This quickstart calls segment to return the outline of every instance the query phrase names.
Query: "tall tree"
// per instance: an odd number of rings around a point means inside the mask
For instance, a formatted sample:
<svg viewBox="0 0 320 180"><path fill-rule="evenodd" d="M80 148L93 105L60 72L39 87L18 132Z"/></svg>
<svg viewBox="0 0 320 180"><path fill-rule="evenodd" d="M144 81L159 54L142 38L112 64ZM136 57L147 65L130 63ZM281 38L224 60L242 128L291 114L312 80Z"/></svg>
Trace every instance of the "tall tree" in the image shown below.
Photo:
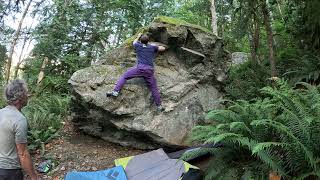
<svg viewBox="0 0 320 180"><path fill-rule="evenodd" d="M218 30L217 21L218 19L216 11L215 0L211 0L211 10L212 22L211 24L213 33L216 35L218 35Z"/></svg>
<svg viewBox="0 0 320 180"><path fill-rule="evenodd" d="M13 79L16 79L17 78L20 67L20 66L23 62L23 60L24 60L22 56L23 56L26 44L27 44L28 37L27 34L24 38L23 43L20 54L18 60L17 64L15 68L14 75Z"/></svg>
<svg viewBox="0 0 320 180"><path fill-rule="evenodd" d="M270 15L269 10L267 4L268 3L264 0L262 0L261 8L263 15L264 23L267 34L267 39L269 51L269 58L271 69L271 73L272 77L276 77L277 75L276 65L275 58L274 45L274 41L273 32L270 19Z"/></svg>
<svg viewBox="0 0 320 180"><path fill-rule="evenodd" d="M254 15L253 21L252 23L252 27L248 29L250 29L249 35L250 47L252 62L255 64L259 63L258 62L258 60L257 56L260 40L260 23L258 18L257 15Z"/></svg>
<svg viewBox="0 0 320 180"><path fill-rule="evenodd" d="M9 53L9 54L6 67L6 75L5 80L7 84L10 78L10 72L14 50L21 32L21 28L24 20L31 4L32 0L29 0L28 4L27 4L25 9L20 20L18 27L14 34L13 38L11 42Z"/></svg>
<svg viewBox="0 0 320 180"><path fill-rule="evenodd" d="M175 11L171 15L176 18L182 19L188 22L202 26L208 29L212 28L211 24L212 26L211 6L210 4L211 0L200 0L202 1L196 0L177 0L177 3Z"/></svg>
<svg viewBox="0 0 320 180"><path fill-rule="evenodd" d="M236 33L240 34L240 38L241 37L246 34L247 36L249 33L249 42L252 59L254 63L257 63L257 54L260 42L260 38L264 36L260 36L260 25L263 24L266 31L267 37L266 42L267 40L268 53L271 70L271 76L273 77L277 76L276 63L275 57L274 42L274 33L272 28L272 24L270 14L270 10L267 5L269 5L267 0L243 0L241 1L231 1L234 2L238 2L237 6L234 11L237 15L235 19L237 25L236 29L237 29Z"/></svg>
<svg viewBox="0 0 320 180"><path fill-rule="evenodd" d="M42 64L38 77L37 84L38 87L44 78L45 74L45 68L49 61L47 57L45 57Z"/></svg>

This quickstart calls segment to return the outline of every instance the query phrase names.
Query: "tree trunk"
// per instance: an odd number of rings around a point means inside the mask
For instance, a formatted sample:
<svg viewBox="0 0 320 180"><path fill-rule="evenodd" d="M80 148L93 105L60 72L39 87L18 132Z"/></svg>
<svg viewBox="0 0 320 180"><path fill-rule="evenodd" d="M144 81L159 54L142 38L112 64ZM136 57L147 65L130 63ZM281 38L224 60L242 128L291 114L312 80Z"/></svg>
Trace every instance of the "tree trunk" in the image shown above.
<svg viewBox="0 0 320 180"><path fill-rule="evenodd" d="M30 0L27 5L24 11L21 19L18 26L17 30L16 30L11 43L9 54L6 67L6 75L5 80L7 84L10 78L10 71L12 62L12 58L14 51L15 46L20 35L22 25L25 17L27 13L29 8L32 1L33 0Z"/></svg>
<svg viewBox="0 0 320 180"><path fill-rule="evenodd" d="M14 79L16 79L18 75L20 67L20 66L22 63L23 62L18 62L15 68L14 77Z"/></svg>
<svg viewBox="0 0 320 180"><path fill-rule="evenodd" d="M18 78L17 77L20 66L21 65L23 61L22 57L26 43L27 39L28 41L28 36L25 36L21 52L20 53L19 59L15 69L14 75L14 79Z"/></svg>
<svg viewBox="0 0 320 180"><path fill-rule="evenodd" d="M212 32L216 35L218 35L217 18L215 3L215 0L211 0L211 8L212 22L211 24L212 28Z"/></svg>
<svg viewBox="0 0 320 180"><path fill-rule="evenodd" d="M224 18L221 18L220 24L221 24L219 28L219 29L218 33L220 37L223 37L224 33L224 25L226 21ZM224 8L221 4L220 9L221 14L223 12L223 8Z"/></svg>
<svg viewBox="0 0 320 180"><path fill-rule="evenodd" d="M45 68L49 61L47 57L44 58L46 59L44 59L39 73L37 82L37 86L39 86L42 81L43 80L45 75L44 72Z"/></svg>
<svg viewBox="0 0 320 180"><path fill-rule="evenodd" d="M271 29L273 33L273 35L276 34L274 27L272 26L272 22L274 22L274 16L272 10L271 12L270 4L270 0L266 0L266 6L269 13L269 20ZM274 47L276 51L278 44L277 46L277 41L275 36L273 36L274 46Z"/></svg>
<svg viewBox="0 0 320 180"><path fill-rule="evenodd" d="M258 21L256 21L254 35L253 39L254 41L254 57L256 62L258 62L257 54L258 52L260 41L260 25Z"/></svg>
<svg viewBox="0 0 320 180"><path fill-rule="evenodd" d="M259 46L260 40L259 42L260 34L260 25L256 17L254 17L253 26L253 31L251 31L250 45L251 47L251 56L253 63L258 64L259 60L258 62L257 54Z"/></svg>
<svg viewBox="0 0 320 180"><path fill-rule="evenodd" d="M262 6L262 10L264 21L265 28L267 33L267 37L269 52L269 57L271 68L271 73L272 77L276 77L277 75L276 65L275 60L274 43L273 38L273 33L270 20L270 16L269 11L267 7L266 1L263 1Z"/></svg>

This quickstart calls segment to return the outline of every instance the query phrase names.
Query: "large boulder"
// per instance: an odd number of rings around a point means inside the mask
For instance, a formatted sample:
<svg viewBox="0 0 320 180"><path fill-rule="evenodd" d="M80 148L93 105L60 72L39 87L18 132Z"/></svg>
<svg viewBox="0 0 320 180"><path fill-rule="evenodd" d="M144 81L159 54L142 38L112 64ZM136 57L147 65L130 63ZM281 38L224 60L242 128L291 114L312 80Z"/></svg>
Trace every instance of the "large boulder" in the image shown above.
<svg viewBox="0 0 320 180"><path fill-rule="evenodd" d="M73 122L82 130L87 133L124 146L131 146L142 149L151 149L160 147L169 148L178 148L187 145L185 141L194 126L202 121L207 111L221 107L219 102L223 95L223 83L226 77L226 72L231 61L229 53L223 49L223 41L219 38L203 28L170 18L161 17L156 19L149 27L139 30L149 33L152 41L159 44L163 44L169 47L167 51L158 55L155 62L155 74L161 94L163 106L167 108L165 112L157 112L150 93L143 79L135 79L129 80L122 90L120 96L116 98L106 98L106 92L111 91L120 75L130 67L135 65L136 60L132 42L135 37L130 38L120 47L111 51L103 58L90 67L75 72L69 81L73 88L72 113Z"/></svg>

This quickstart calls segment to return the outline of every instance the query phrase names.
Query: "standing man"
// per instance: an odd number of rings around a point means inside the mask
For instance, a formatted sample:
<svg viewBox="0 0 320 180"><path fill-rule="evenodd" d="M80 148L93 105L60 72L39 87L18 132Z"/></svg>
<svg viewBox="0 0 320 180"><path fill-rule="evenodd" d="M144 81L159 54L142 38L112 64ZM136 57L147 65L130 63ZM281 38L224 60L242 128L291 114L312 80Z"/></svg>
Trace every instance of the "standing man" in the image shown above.
<svg viewBox="0 0 320 180"><path fill-rule="evenodd" d="M139 34L137 38L134 40L133 45L135 49L135 51L137 55L137 65L127 70L121 77L118 81L113 91L109 93L107 93L107 97L117 97L124 84L125 84L127 80L134 78L141 77L145 80L149 89L150 89L158 111L164 111L164 109L161 104L160 94L157 85L156 79L154 75L154 62L155 57L158 52L161 52L166 50L166 48L162 46L158 46L149 44L149 38L147 35L143 35Z"/></svg>
<svg viewBox="0 0 320 180"><path fill-rule="evenodd" d="M27 146L27 134L28 128L26 119L21 112L22 108L27 105L28 99L28 90L25 81L21 80L14 80L7 85L4 93L8 106L0 110L0 180L23 180L23 174L21 168L30 176L32 180L37 180L39 179L35 172Z"/></svg>

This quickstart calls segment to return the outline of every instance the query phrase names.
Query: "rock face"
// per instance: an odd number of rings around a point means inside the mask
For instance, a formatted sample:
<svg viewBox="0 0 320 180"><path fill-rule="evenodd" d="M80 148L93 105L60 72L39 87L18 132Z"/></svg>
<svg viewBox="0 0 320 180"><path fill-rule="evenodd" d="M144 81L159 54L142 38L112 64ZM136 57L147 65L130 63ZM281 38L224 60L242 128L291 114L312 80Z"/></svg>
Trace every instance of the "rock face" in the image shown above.
<svg viewBox="0 0 320 180"><path fill-rule="evenodd" d="M223 40L197 27L184 23L178 24L159 18L143 31L147 31L153 42L165 44L169 47L167 51L158 55L155 62L155 73L162 100L162 104L166 108L166 112L157 112L150 93L143 79L134 79L127 81L118 98L106 98L106 92L111 91L120 75L130 67L135 65L136 60L134 50L130 41L108 53L105 57L90 67L75 72L69 81L73 88L72 113L73 122L82 130L87 133L124 146L131 146L142 149L151 149L160 147L169 148L177 148L186 145L185 141L194 125L201 122L208 111L220 107L219 101L222 96L223 82L226 77L227 68L231 62L229 53L223 49Z"/></svg>

